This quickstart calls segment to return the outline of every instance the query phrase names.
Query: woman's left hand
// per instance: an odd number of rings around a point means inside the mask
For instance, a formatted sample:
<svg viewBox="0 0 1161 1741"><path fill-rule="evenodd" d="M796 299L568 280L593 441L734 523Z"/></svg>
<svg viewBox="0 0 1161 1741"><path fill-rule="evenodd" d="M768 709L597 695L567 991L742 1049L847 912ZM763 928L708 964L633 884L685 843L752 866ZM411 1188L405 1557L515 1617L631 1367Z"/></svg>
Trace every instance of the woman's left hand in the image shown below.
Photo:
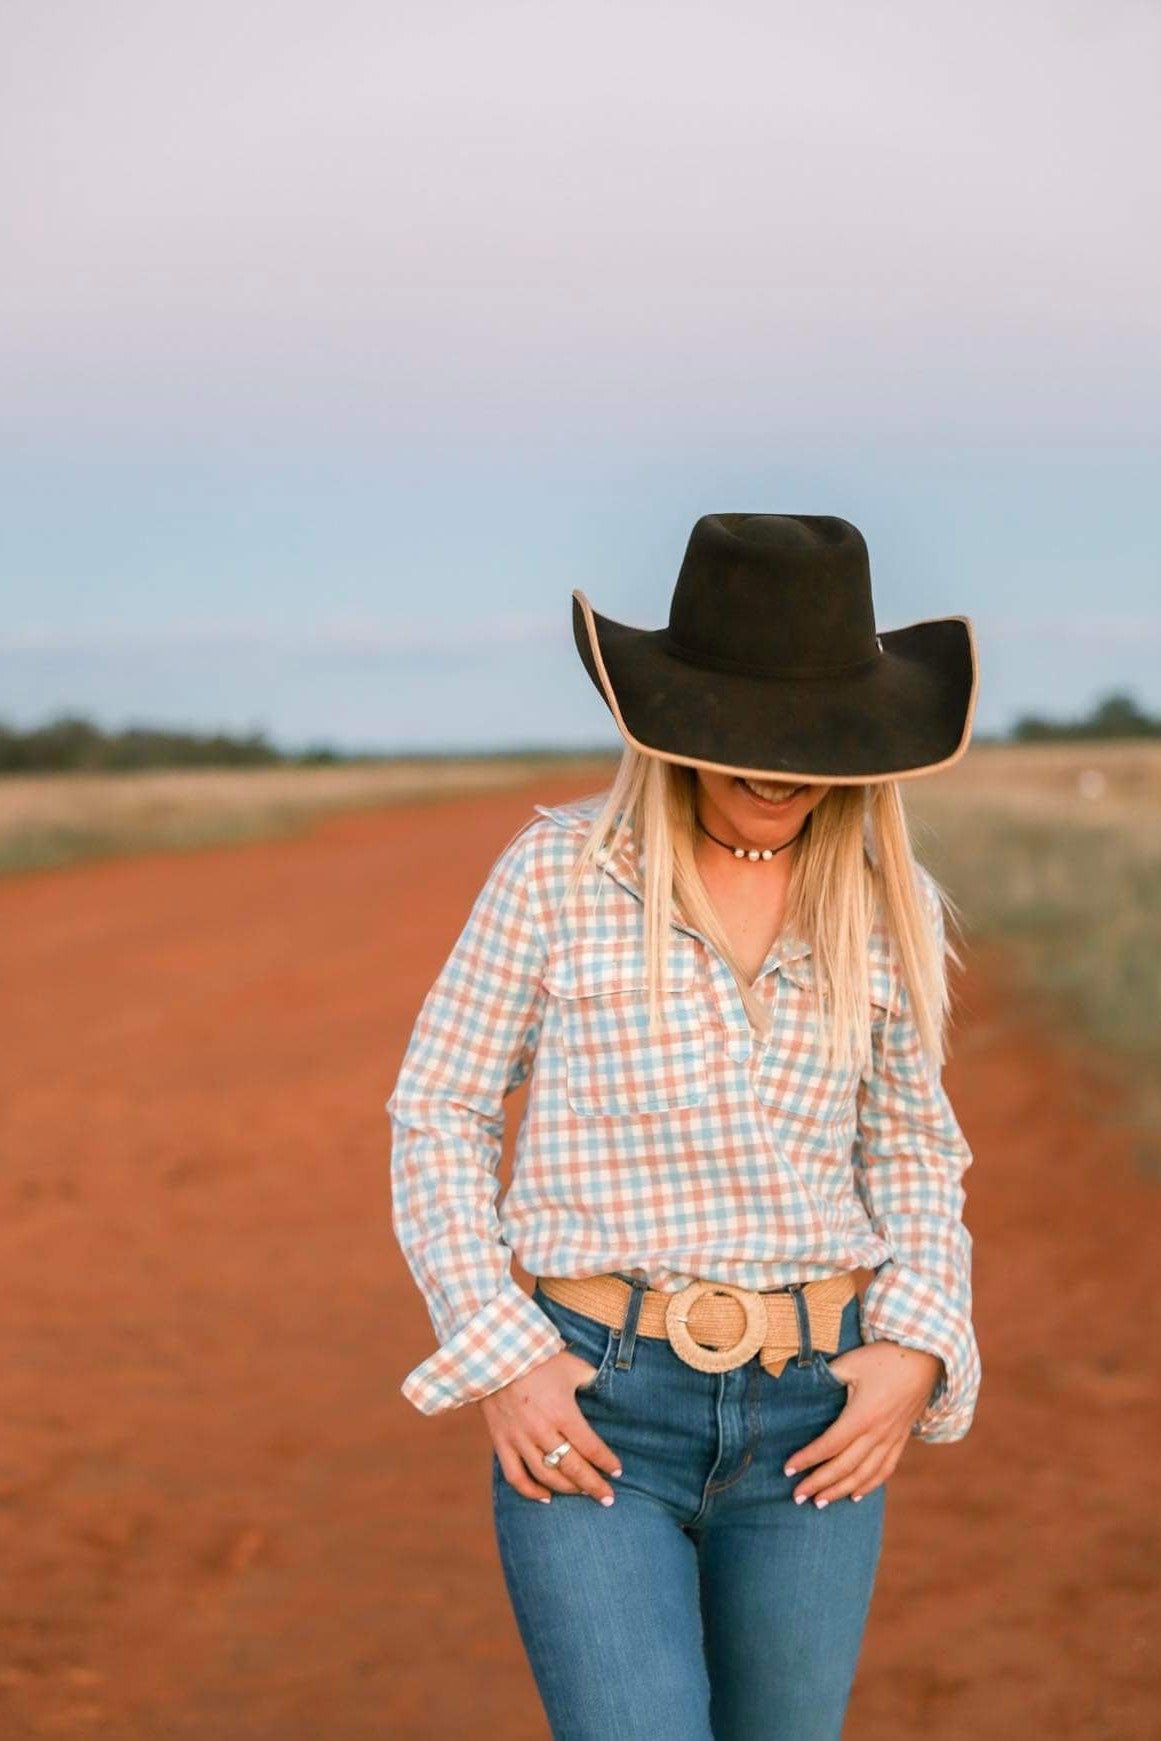
<svg viewBox="0 0 1161 1741"><path fill-rule="evenodd" d="M888 1479L912 1436L911 1428L926 1406L944 1365L939 1356L882 1339L860 1345L828 1360L829 1369L848 1386L848 1398L840 1416L824 1432L787 1459L784 1472L791 1475L810 1468L812 1472L793 1489L796 1502L812 1499L820 1506L847 1494L856 1500Z"/></svg>

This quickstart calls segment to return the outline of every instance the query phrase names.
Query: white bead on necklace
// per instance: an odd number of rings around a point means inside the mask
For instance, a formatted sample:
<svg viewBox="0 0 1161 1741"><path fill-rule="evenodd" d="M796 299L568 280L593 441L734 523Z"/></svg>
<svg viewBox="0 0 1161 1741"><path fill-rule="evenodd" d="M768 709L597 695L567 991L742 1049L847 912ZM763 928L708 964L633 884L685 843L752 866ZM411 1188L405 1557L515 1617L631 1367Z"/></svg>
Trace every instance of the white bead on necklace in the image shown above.
<svg viewBox="0 0 1161 1741"><path fill-rule="evenodd" d="M791 840L776 848L759 849L755 848L747 849L722 840L709 830L700 816L695 817L697 824L708 837L731 852L736 859L747 859L751 861L768 860L785 850L801 837L810 821L809 814L799 831Z"/></svg>

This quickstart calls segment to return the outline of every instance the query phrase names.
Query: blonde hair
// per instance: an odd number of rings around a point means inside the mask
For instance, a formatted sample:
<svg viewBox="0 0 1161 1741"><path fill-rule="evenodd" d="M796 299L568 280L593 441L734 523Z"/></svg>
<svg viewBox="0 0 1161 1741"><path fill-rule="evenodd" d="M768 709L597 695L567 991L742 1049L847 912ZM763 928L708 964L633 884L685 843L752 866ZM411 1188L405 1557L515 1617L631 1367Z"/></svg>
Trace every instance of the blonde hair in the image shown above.
<svg viewBox="0 0 1161 1741"><path fill-rule="evenodd" d="M915 857L899 781L890 780L830 786L818 802L795 851L781 933L802 937L812 951L816 1028L826 1060L869 1068L871 1056L870 939L875 924L885 919L891 951L890 1003L896 1008L900 978L927 1059L937 1070L945 1059L950 1000L946 960L962 965L962 958L945 931L943 909L961 930L956 904ZM603 845L613 852L624 835L631 834L645 855L644 928L651 1030L659 1019L669 952L663 946L673 905L709 940L732 970L754 1029L765 1037L770 1025L768 1007L750 986L713 905L695 860L697 769L625 745L618 770L573 865L565 899L576 889ZM928 878L931 897L925 896L920 876Z"/></svg>

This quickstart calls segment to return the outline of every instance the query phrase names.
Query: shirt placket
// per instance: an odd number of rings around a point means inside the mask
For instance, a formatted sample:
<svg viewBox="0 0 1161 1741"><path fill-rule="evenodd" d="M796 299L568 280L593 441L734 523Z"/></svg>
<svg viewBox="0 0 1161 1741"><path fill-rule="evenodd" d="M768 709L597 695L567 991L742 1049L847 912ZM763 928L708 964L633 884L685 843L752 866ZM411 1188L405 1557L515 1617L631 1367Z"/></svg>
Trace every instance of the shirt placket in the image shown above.
<svg viewBox="0 0 1161 1741"><path fill-rule="evenodd" d="M748 1064L754 1055L755 1039L739 989L731 969L708 938L698 929L680 917L672 905L669 916L670 927L699 940L705 948L715 1004L726 1033L726 1054L733 1063ZM610 877L629 892L644 907L638 876L626 860L623 846L618 853L610 854L606 848L597 852L596 861ZM758 983L771 973L780 971L784 960L796 959L809 951L796 940L788 950L780 953L776 944L772 946L756 977Z"/></svg>

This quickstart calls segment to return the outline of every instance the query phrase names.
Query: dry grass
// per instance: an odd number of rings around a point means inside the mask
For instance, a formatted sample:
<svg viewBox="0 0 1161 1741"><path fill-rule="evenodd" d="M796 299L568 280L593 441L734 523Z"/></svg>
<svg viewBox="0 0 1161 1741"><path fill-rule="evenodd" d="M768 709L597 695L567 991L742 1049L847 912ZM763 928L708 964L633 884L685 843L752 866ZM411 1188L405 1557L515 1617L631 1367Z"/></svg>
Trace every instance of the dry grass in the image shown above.
<svg viewBox="0 0 1161 1741"><path fill-rule="evenodd" d="M542 767L580 772L589 760L527 757L455 761L439 759L361 764L356 766L152 772L145 774L77 774L10 776L0 779L0 873L55 867L93 858L158 849L177 850L295 832L319 814L408 801L434 802L471 792L497 790L525 782Z"/></svg>
<svg viewBox="0 0 1161 1741"><path fill-rule="evenodd" d="M984 806L994 814L1014 813L1023 818L1157 836L1161 828L1161 742L1094 742L1065 744L974 745L960 763L945 773L904 782L910 805L919 815L930 798L939 806Z"/></svg>
<svg viewBox="0 0 1161 1741"><path fill-rule="evenodd" d="M1134 1066L1133 1104L1124 1115L1146 1127L1161 1126L1161 744L1087 744L978 747L945 775L910 783L907 799L919 852L961 908L967 933L1003 938L1021 981L1044 990L1074 1030L1126 1055Z"/></svg>

